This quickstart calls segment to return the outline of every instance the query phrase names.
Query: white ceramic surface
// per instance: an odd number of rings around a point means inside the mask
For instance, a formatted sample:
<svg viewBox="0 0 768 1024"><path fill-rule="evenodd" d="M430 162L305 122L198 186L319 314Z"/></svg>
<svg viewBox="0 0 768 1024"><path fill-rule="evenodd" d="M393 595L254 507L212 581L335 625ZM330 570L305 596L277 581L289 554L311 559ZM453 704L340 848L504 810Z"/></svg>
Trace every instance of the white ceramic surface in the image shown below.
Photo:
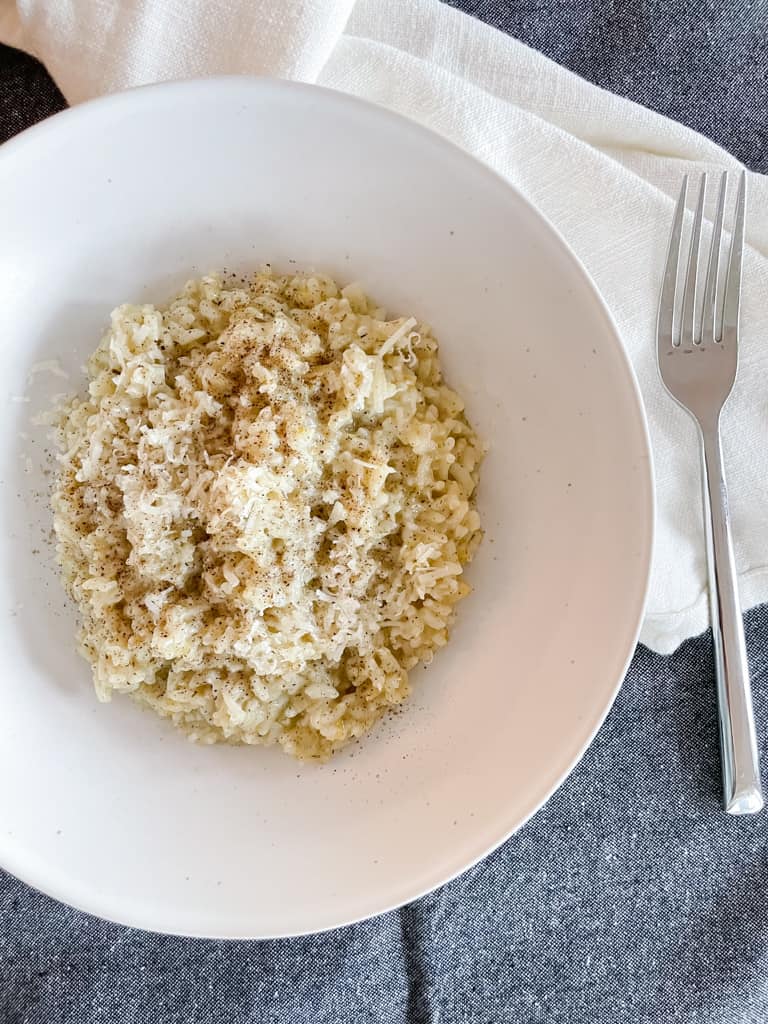
<svg viewBox="0 0 768 1024"><path fill-rule="evenodd" d="M540 806L579 758L610 706L634 646L644 603L652 536L652 485L644 421L634 381L609 316L584 272L551 227L510 187L474 160L418 126L341 94L285 83L233 78L158 86L111 97L57 116L0 150L1 508L0 865L59 899L115 920L156 930L207 936L266 937L328 928L391 908L446 881L496 846ZM462 604L452 642L427 671L416 671L416 693L408 709L327 766L299 765L275 750L197 747L127 699L100 706L92 693L88 668L73 651L74 618L52 569L44 432L29 422L54 394L81 385L78 368L97 342L113 306L121 301L166 300L187 277L217 268L249 268L264 260L287 269L293 262L362 283L394 313L412 313L432 323L442 344L446 374L467 399L470 418L491 446L482 477L481 508L487 535L469 575L476 592ZM44 372L26 383L32 364L55 357L73 376L69 385Z"/></svg>

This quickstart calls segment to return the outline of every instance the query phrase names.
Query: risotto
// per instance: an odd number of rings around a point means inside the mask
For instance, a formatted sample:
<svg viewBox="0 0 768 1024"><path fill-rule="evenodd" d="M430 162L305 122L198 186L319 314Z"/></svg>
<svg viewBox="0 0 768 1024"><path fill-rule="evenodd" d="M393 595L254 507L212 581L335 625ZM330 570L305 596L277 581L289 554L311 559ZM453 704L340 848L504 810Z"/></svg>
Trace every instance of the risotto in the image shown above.
<svg viewBox="0 0 768 1024"><path fill-rule="evenodd" d="M455 605L470 590L461 575L482 536L474 498L483 451L457 394L442 381L436 339L412 317L390 320L361 290L318 275L278 276L268 268L246 280L211 276L191 281L169 307L122 305L112 313L110 328L88 364L89 394L71 399L58 422L60 470L53 498L57 551L65 585L80 610L79 647L91 665L98 698L124 692L164 716L197 741L273 744L300 758L326 758L409 696L409 671L447 643Z"/></svg>

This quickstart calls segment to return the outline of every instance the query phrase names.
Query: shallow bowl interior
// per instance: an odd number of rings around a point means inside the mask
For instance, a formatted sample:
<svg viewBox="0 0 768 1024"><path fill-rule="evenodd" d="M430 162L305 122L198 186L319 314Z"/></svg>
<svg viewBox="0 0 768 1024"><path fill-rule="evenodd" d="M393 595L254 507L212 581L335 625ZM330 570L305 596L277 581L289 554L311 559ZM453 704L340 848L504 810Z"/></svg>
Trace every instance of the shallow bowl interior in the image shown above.
<svg viewBox="0 0 768 1024"><path fill-rule="evenodd" d="M0 679L0 864L52 895L109 918L157 930L210 936L263 937L324 929L384 910L446 881L496 845L532 813L573 766L610 706L636 639L646 588L652 527L652 495L646 434L636 388L611 320L584 272L554 231L514 190L469 157L415 124L337 93L284 83L237 78L164 85L111 97L60 115L4 147L0 157L0 323L3 339L0 624L5 662ZM300 765L274 750L197 747L127 700L97 704L87 668L73 650L74 620L52 568L45 431L32 421L55 393L81 386L80 365L99 340L111 308L122 301L166 301L186 278L215 269L252 268L265 260L280 268L314 268L362 285L394 314L412 314L431 323L440 340L447 379L466 397L470 418L489 446L479 501L487 535L468 577L475 591L461 606L452 642L427 671L419 670L411 706L327 766ZM72 376L67 384L45 372L26 379L34 363L56 358Z"/></svg>

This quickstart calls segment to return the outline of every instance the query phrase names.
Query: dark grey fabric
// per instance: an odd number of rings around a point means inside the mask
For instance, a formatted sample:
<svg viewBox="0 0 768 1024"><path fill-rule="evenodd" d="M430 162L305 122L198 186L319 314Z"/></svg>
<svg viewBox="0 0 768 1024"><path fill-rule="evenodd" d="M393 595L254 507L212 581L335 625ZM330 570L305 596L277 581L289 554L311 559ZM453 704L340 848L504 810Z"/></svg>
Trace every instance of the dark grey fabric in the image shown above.
<svg viewBox="0 0 768 1024"><path fill-rule="evenodd" d="M466 1024L631 1022L635 1024L756 1024L768 1020L768 813L755 819L728 819L720 811L716 716L709 636L689 641L668 659L639 648L615 707L580 766L547 805L496 853L445 888L398 912L326 935L267 943L223 943L159 937L106 923L63 907L0 872L0 1024L113 1024L304 1022L311 1024ZM654 106L714 137L754 168L766 167L765 141L768 131L765 3L632 3L628 0L524 0L518 3L455 0L462 6L523 39L600 84ZM4 137L61 107L62 99L36 62L0 48L0 129ZM762 753L768 765L768 605L746 616Z"/></svg>
<svg viewBox="0 0 768 1024"><path fill-rule="evenodd" d="M66 103L58 88L40 63L22 52L0 45L0 142L4 142L10 137L66 107Z"/></svg>

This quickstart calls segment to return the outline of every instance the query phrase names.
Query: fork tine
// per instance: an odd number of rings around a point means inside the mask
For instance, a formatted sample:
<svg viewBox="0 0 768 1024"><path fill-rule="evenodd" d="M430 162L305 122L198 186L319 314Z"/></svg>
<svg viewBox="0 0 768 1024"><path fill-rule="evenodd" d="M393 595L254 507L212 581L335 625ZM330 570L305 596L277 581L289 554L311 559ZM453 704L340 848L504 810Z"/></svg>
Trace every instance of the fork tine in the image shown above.
<svg viewBox="0 0 768 1024"><path fill-rule="evenodd" d="M701 182L691 238L689 258L683 300L683 307L681 327L681 345L687 346L695 343L696 301L698 269L703 212L706 193L706 171L701 176Z"/></svg>
<svg viewBox="0 0 768 1024"><path fill-rule="evenodd" d="M701 343L709 343L716 340L715 331L718 280L722 234L728 175L726 171L722 173L716 215L713 227L702 311L701 336Z"/></svg>
<svg viewBox="0 0 768 1024"><path fill-rule="evenodd" d="M734 224L723 305L723 314L720 338L725 341L726 333L731 334L735 341L738 328L745 222L746 200L746 172L742 171L739 183Z"/></svg>
<svg viewBox="0 0 768 1024"><path fill-rule="evenodd" d="M675 210L663 280L659 310L657 335L658 339L659 353L668 351L674 345L674 321L681 240L687 194L688 174L683 179Z"/></svg>

